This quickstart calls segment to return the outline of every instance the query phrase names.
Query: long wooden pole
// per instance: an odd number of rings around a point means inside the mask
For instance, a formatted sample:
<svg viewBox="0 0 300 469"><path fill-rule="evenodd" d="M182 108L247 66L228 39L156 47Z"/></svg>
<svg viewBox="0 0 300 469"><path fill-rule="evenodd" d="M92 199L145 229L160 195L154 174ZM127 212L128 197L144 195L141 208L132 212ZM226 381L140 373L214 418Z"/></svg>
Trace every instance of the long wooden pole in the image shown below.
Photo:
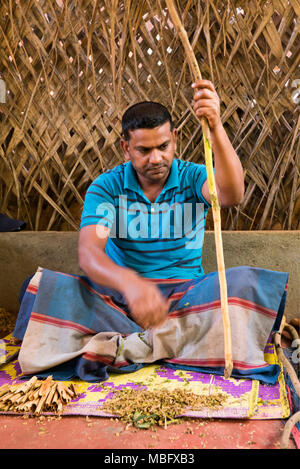
<svg viewBox="0 0 300 469"><path fill-rule="evenodd" d="M214 223L214 229L216 249L218 272L220 287L221 307L224 331L225 364L224 375L227 380L231 375L233 366L232 357L231 331L228 310L227 285L225 271L222 237L221 232L221 221L219 200L218 199L213 169L212 148L210 130L207 118L203 117L201 119L204 141L205 160L207 172L208 185L211 201ZM167 5L171 19L182 42L191 71L195 81L203 79L194 53L185 30L178 15L177 11L172 0L166 0Z"/></svg>

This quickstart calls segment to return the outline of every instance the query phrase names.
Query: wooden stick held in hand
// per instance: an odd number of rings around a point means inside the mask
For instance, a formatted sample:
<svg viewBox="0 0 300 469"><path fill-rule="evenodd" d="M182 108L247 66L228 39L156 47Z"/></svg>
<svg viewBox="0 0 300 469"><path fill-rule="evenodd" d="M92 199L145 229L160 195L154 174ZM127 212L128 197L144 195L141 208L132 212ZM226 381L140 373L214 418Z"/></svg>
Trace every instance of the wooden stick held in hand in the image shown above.
<svg viewBox="0 0 300 469"><path fill-rule="evenodd" d="M224 261L222 237L221 232L221 224L220 207L218 199L213 171L212 148L211 142L210 129L206 118L202 116L201 121L203 131L205 158L207 173L208 186L210 195L214 222L214 229L216 249L217 260L220 288L221 306L224 331L225 365L224 375L227 380L231 375L233 366L232 359L232 351L230 323L228 309L227 286ZM172 0L166 0L167 5L171 19L175 27L183 45L193 77L195 81L203 79L194 53L185 30L178 15L177 11Z"/></svg>

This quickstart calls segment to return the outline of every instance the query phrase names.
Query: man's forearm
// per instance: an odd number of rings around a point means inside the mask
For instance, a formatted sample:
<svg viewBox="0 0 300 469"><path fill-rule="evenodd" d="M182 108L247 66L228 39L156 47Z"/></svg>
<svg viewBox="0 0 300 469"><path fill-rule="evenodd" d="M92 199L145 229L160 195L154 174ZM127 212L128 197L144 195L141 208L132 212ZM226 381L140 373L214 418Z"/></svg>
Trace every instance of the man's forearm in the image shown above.
<svg viewBox="0 0 300 469"><path fill-rule="evenodd" d="M214 157L215 177L216 184L220 200L223 206L228 206L235 205L242 202L244 194L244 183L243 168L237 155L233 148L224 128L222 124L215 127L211 132L212 148Z"/></svg>
<svg viewBox="0 0 300 469"><path fill-rule="evenodd" d="M79 264L81 268L92 281L100 285L105 286L118 291L124 295L129 309L131 318L143 329L159 326L166 320L169 309L170 302L163 296L157 286L138 275L135 271L128 268L119 266L108 257L103 249L95 245L79 245Z"/></svg>
<svg viewBox="0 0 300 469"><path fill-rule="evenodd" d="M82 248L79 252L79 266L93 282L119 291L124 294L126 285L131 281L139 277L134 271L128 268L119 266L107 256L107 254L100 248L94 246L87 248Z"/></svg>

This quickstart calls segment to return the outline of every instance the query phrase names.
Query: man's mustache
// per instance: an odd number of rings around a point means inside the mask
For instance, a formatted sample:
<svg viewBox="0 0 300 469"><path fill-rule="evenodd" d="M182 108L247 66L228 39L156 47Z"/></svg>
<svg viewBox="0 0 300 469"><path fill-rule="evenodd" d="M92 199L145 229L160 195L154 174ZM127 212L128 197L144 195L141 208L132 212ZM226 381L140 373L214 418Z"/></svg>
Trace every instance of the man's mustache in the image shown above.
<svg viewBox="0 0 300 469"><path fill-rule="evenodd" d="M149 165L147 169L150 170L157 170L167 167L167 165L151 165L150 167Z"/></svg>

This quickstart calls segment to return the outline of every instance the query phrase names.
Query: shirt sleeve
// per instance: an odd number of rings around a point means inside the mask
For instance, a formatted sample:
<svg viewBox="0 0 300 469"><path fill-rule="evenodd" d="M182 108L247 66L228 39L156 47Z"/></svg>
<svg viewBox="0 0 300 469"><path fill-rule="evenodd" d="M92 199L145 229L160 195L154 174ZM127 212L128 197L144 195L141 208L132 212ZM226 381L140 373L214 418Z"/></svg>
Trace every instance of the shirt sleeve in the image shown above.
<svg viewBox="0 0 300 469"><path fill-rule="evenodd" d="M109 191L109 187L105 183L105 178L99 177L89 187L86 194L81 219L80 229L89 225L103 225L111 230L115 222L115 210L114 199Z"/></svg>

